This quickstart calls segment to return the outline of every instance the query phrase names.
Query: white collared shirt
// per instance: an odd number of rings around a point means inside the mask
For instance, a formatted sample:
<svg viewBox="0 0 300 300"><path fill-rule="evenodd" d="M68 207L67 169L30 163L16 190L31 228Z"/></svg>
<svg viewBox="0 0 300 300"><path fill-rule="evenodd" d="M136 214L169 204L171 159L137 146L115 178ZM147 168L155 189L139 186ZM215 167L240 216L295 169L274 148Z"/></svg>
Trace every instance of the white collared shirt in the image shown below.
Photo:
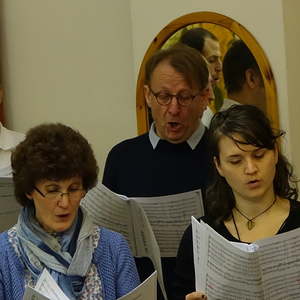
<svg viewBox="0 0 300 300"><path fill-rule="evenodd" d="M186 142L187 142L191 149L194 150L197 145L200 141L205 131L205 127L199 119L199 124L197 129L195 131L189 138ZM152 145L153 149L155 149L158 143L161 138L156 134L155 129L155 125L154 121L151 125L149 132L149 138Z"/></svg>
<svg viewBox="0 0 300 300"><path fill-rule="evenodd" d="M11 177L12 175L11 162L11 155L12 151L20 142L24 140L25 136L24 134L9 130L3 126L0 121L0 177Z"/></svg>
<svg viewBox="0 0 300 300"><path fill-rule="evenodd" d="M202 123L208 128L209 128L211 120L214 115L214 113L211 109L211 108L207 106L206 110L203 113L202 119ZM239 105L242 104L234 100L228 98L224 98L222 107L221 107L219 111L223 111L227 109L233 105L235 104Z"/></svg>

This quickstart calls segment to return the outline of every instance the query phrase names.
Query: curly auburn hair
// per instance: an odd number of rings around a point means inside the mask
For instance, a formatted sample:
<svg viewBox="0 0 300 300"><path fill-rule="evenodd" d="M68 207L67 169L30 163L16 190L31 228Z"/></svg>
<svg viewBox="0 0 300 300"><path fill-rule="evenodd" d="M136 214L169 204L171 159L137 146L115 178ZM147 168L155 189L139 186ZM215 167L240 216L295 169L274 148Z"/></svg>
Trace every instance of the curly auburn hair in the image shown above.
<svg viewBox="0 0 300 300"><path fill-rule="evenodd" d="M18 202L24 207L32 205L32 201L27 198L26 194L30 194L33 190L37 182L44 179L57 181L79 176L82 180L84 190L88 190L95 186L99 170L97 164L92 148L86 139L77 131L63 124L58 123L56 124L43 124L35 127L29 130L24 141L19 144L15 149L12 154L11 160L13 173L13 179L15 187L15 194Z"/></svg>

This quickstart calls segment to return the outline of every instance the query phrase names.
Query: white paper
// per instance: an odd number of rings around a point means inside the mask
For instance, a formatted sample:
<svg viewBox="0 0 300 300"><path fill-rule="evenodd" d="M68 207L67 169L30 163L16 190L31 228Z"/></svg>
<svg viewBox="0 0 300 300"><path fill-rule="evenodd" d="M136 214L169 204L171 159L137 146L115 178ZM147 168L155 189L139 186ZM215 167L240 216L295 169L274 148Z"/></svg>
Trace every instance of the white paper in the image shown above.
<svg viewBox="0 0 300 300"><path fill-rule="evenodd" d="M28 286L27 286L25 290L25 294L24 295L23 300L52 300L50 299L49 298L44 296L38 292L34 289Z"/></svg>
<svg viewBox="0 0 300 300"><path fill-rule="evenodd" d="M152 261L154 266L158 273L158 280L165 298L167 300L163 279L159 247L148 219L142 207L134 200L114 193L104 186L103 184L99 183L96 187L89 191L81 202L81 206L84 207L97 225L102 226L122 234L127 240L134 257L149 257Z"/></svg>
<svg viewBox="0 0 300 300"><path fill-rule="evenodd" d="M45 269L44 269L38 280L34 289L37 292L42 295L51 300L69 300L69 299L63 292L56 282L52 277L49 272ZM38 294L35 295L38 296ZM43 299L42 297L41 300Z"/></svg>
<svg viewBox="0 0 300 300"><path fill-rule="evenodd" d="M176 257L179 245L183 234L185 230L190 223L191 216L199 217L203 216L204 212L202 199L201 190L196 190L194 191L166 196L154 197L132 198L139 203L144 210L147 216L153 230L159 246L162 257Z"/></svg>
<svg viewBox="0 0 300 300"><path fill-rule="evenodd" d="M300 232L300 228L289 232L277 235L271 238L261 240L251 244L246 247L242 245L233 244L224 238L203 222L199 222L194 218L192 218L193 234L193 244L195 271L196 289L205 292L209 299L246 299L250 300L265 299L279 300L282 299L300 299Z"/></svg>
<svg viewBox="0 0 300 300"><path fill-rule="evenodd" d="M156 300L157 298L157 272L155 271L142 283L137 287L126 295L122 296L116 300Z"/></svg>

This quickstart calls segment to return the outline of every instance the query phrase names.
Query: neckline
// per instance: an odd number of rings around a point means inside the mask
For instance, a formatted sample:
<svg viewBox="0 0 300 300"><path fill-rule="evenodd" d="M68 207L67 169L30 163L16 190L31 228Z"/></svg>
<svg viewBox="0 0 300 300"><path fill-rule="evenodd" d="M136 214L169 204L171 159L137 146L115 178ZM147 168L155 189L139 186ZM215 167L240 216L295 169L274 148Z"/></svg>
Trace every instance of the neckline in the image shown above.
<svg viewBox="0 0 300 300"><path fill-rule="evenodd" d="M290 200L289 199L290 204L289 213L285 220L282 223L275 235L282 233L282 231L288 223L290 218L292 217L292 212L294 207L295 208L294 202ZM230 241L244 243L250 244L254 242L251 242L240 240L231 234L230 232L225 225L223 221L221 225L222 226L225 234L228 235L229 239L228 240ZM299 209L300 207L300 201L299 203Z"/></svg>

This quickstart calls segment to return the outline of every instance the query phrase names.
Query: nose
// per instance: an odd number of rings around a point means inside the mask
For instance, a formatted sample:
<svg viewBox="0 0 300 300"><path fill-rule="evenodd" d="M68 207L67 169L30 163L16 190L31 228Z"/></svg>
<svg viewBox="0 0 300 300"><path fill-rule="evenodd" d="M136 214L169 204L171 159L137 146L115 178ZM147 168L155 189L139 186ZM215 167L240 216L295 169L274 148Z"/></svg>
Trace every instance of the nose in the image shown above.
<svg viewBox="0 0 300 300"><path fill-rule="evenodd" d="M215 71L217 72L221 72L222 70L222 63L220 57L217 61L216 65L215 66Z"/></svg>
<svg viewBox="0 0 300 300"><path fill-rule="evenodd" d="M246 160L245 170L245 174L255 174L257 171L257 166L254 160L250 158Z"/></svg>
<svg viewBox="0 0 300 300"><path fill-rule="evenodd" d="M70 197L69 199L70 196L69 193L61 193L60 198L58 201L58 205L61 207L68 207L70 201Z"/></svg>
<svg viewBox="0 0 300 300"><path fill-rule="evenodd" d="M173 96L170 103L168 107L168 112L173 115L177 115L180 111L180 104L178 102L177 98L174 96Z"/></svg>

